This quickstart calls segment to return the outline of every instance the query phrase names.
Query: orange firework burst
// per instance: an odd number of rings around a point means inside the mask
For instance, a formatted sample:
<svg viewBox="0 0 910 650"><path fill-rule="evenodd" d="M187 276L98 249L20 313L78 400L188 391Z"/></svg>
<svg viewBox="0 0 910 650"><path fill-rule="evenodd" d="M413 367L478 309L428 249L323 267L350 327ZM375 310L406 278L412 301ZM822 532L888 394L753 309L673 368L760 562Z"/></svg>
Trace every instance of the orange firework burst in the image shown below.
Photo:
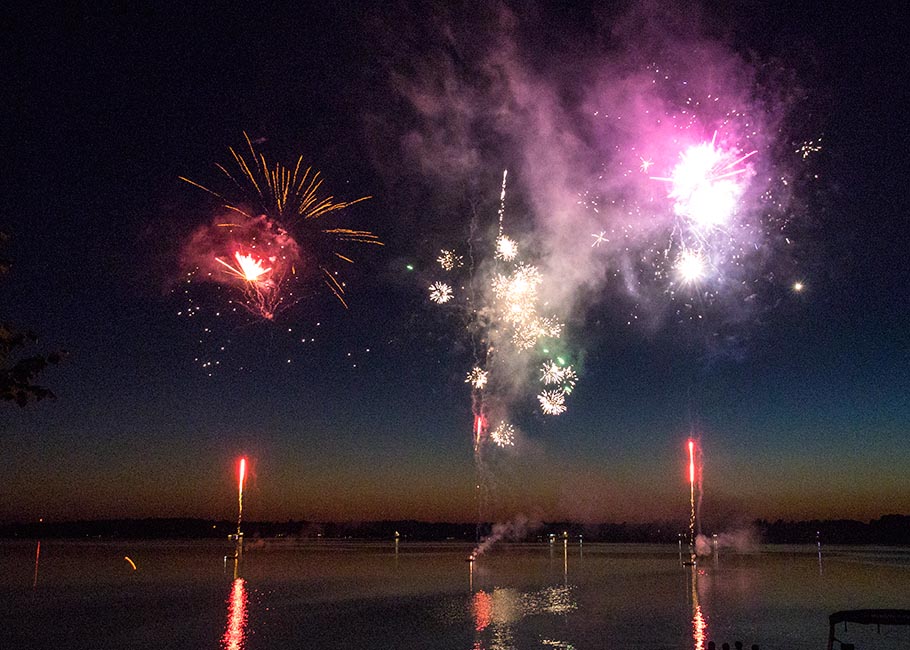
<svg viewBox="0 0 910 650"><path fill-rule="evenodd" d="M244 133L248 154L229 148L234 163L230 166L215 165L230 180L229 191L217 191L182 176L180 179L215 196L234 217L227 223L222 219L193 236L193 240L204 239L184 255L194 261L199 270L220 269L222 275L202 274L206 278L227 277L240 285L245 297L244 307L268 319L273 318L278 310L296 302L292 292L284 290L288 280L317 273L336 298L347 308L344 285L332 261L354 262L345 249L351 244L383 245L378 236L369 231L346 228L321 228L315 221L372 197L366 196L350 201L335 201L334 196L321 194L323 180L320 172L304 166L302 155L293 167L268 162L264 154L257 152L248 135Z"/></svg>
<svg viewBox="0 0 910 650"><path fill-rule="evenodd" d="M228 269L228 272L248 282L253 283L264 282L263 276L271 270L271 267L263 269L263 261L255 259L252 255L244 255L237 251L233 254L237 262L237 267L233 266L229 263L219 258L214 259Z"/></svg>

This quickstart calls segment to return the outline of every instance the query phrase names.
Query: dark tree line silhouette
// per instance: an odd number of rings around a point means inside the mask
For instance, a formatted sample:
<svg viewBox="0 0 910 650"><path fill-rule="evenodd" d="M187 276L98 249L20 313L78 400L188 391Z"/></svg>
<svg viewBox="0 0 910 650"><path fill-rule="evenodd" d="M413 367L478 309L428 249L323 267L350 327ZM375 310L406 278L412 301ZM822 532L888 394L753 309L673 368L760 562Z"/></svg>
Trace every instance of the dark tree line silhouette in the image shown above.
<svg viewBox="0 0 910 650"><path fill-rule="evenodd" d="M0 401L14 403L21 407L40 400L54 397L53 391L36 383L39 377L48 366L58 364L66 353L62 351L43 353L36 351L38 336L29 329L22 329L4 321L0 321ZM0 279L4 278L10 271L12 264L8 259L0 258ZM0 246L5 246L9 239L9 234L0 231Z"/></svg>

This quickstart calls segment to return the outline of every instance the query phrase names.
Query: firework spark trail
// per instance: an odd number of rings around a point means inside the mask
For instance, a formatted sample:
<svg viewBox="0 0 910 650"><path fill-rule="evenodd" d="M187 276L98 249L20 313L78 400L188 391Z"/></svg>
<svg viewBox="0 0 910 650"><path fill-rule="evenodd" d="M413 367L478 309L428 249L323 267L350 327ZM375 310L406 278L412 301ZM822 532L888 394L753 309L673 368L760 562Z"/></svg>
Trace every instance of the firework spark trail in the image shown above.
<svg viewBox="0 0 910 650"><path fill-rule="evenodd" d="M241 527L243 507L243 490L246 471L246 458L241 458L239 462L238 498L237 536L241 536Z"/></svg>
<svg viewBox="0 0 910 650"><path fill-rule="evenodd" d="M226 267L226 273L243 281L244 304L249 310L267 320L272 320L285 298L280 291L280 283L274 281L269 277L265 277L272 271L272 267L263 268L263 261L256 258L252 255L245 255L236 250L233 255L237 262L236 267L216 256L215 261Z"/></svg>
<svg viewBox="0 0 910 650"><path fill-rule="evenodd" d="M577 380L577 376L572 366L562 366L553 360L549 360L542 365L540 372L540 380L545 385L561 385L564 392L569 393L573 390Z"/></svg>
<svg viewBox="0 0 910 650"><path fill-rule="evenodd" d="M478 453L482 442L487 431L487 420L482 411L474 415L473 440L475 453Z"/></svg>
<svg viewBox="0 0 910 650"><path fill-rule="evenodd" d="M227 272L245 281L254 284L266 281L262 276L271 271L271 267L267 268L263 268L263 261L255 258L251 255L245 255L238 251L235 251L234 256L237 261L237 267L233 266L220 258L214 258L228 270Z"/></svg>
<svg viewBox="0 0 910 650"><path fill-rule="evenodd" d="M696 476L695 465L695 444L694 440L690 438L687 443L689 458L689 469L688 473L690 488L690 508L689 531L689 545L690 555L694 560L695 550L695 533L696 519L695 496L695 480Z"/></svg>

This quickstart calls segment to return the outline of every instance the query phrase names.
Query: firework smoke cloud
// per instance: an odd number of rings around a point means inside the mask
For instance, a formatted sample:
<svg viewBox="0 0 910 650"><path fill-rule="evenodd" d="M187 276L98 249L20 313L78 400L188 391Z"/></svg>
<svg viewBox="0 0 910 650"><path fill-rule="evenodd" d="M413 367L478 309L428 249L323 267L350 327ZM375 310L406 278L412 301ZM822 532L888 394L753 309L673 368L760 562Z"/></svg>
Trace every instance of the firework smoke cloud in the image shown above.
<svg viewBox="0 0 910 650"><path fill-rule="evenodd" d="M529 205L518 225L499 233L494 253L499 262L515 259L516 251L534 250L536 299L561 323L582 317L591 303L610 301L625 322L647 334L670 327L710 340L746 339L757 317L792 288L794 279L792 190L803 157L786 130L795 93L788 87L779 87L772 66L748 61L717 38L710 38L697 13L640 2L621 16L606 17L600 34L583 53L571 34L551 34L541 43L538 21L499 5L471 13L438 7L432 20L436 38L421 38L421 51L390 56L391 82L413 117L398 133L402 154L436 186L477 188L479 178L488 186L496 168L509 167L510 193ZM493 274L493 263L476 271ZM533 373L517 373L527 382Z"/></svg>

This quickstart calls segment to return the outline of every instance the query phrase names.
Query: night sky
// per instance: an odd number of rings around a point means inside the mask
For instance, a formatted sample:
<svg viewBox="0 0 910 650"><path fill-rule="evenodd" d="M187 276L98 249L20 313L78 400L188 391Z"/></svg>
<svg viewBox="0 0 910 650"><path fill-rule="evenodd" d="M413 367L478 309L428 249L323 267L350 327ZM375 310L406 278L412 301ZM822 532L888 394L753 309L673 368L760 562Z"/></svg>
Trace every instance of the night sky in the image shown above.
<svg viewBox="0 0 910 650"><path fill-rule="evenodd" d="M563 416L541 416L532 391L509 402L520 436L514 449L488 451L483 479L489 487L484 519L615 521L685 520L688 510L684 442L692 434L703 446L704 516L718 531L755 518L869 518L910 511L910 354L907 150L906 18L898 2L844 7L798 2L693 5L673 16L650 5L492 5L481 11L416 2L377 7L303 5L292 14L218 12L207 15L82 9L22 16L5 10L2 229L12 236L4 254L15 262L0 291L3 320L35 330L41 352L65 348L69 357L40 378L58 397L21 409L7 404L0 414L0 520L234 515L236 458L245 453L253 467L244 507L248 519L402 519L472 521L477 516L470 391L463 378L472 365L470 342L458 318L427 301L426 286L438 276L439 249L464 247L474 222L478 241L495 229L502 169L511 170L505 222L549 254L576 232L585 265L564 262L590 279L573 283L565 336L580 377ZM620 148L636 136L594 120L595 110L652 67L676 68L696 85L732 84L770 117L758 160L793 181L784 214L792 244L784 259L769 247L760 291L713 303L699 319L658 292L636 301L590 243L592 213L578 203L585 191L613 197L622 189L602 180L620 169ZM298 155L324 173L326 190L340 200L373 196L330 219L333 225L374 230L386 246L352 248L355 264L345 268L347 311L319 284L272 323L241 314L215 317L217 291L204 315L188 320L179 286L181 245L194 229L211 221L219 204L179 176L213 185L246 131L270 159L292 164ZM822 149L804 160L794 152L797 143L821 138ZM699 61L712 56L731 63L699 71ZM483 78L495 62L500 85ZM539 127L556 115L557 133Z"/></svg>

